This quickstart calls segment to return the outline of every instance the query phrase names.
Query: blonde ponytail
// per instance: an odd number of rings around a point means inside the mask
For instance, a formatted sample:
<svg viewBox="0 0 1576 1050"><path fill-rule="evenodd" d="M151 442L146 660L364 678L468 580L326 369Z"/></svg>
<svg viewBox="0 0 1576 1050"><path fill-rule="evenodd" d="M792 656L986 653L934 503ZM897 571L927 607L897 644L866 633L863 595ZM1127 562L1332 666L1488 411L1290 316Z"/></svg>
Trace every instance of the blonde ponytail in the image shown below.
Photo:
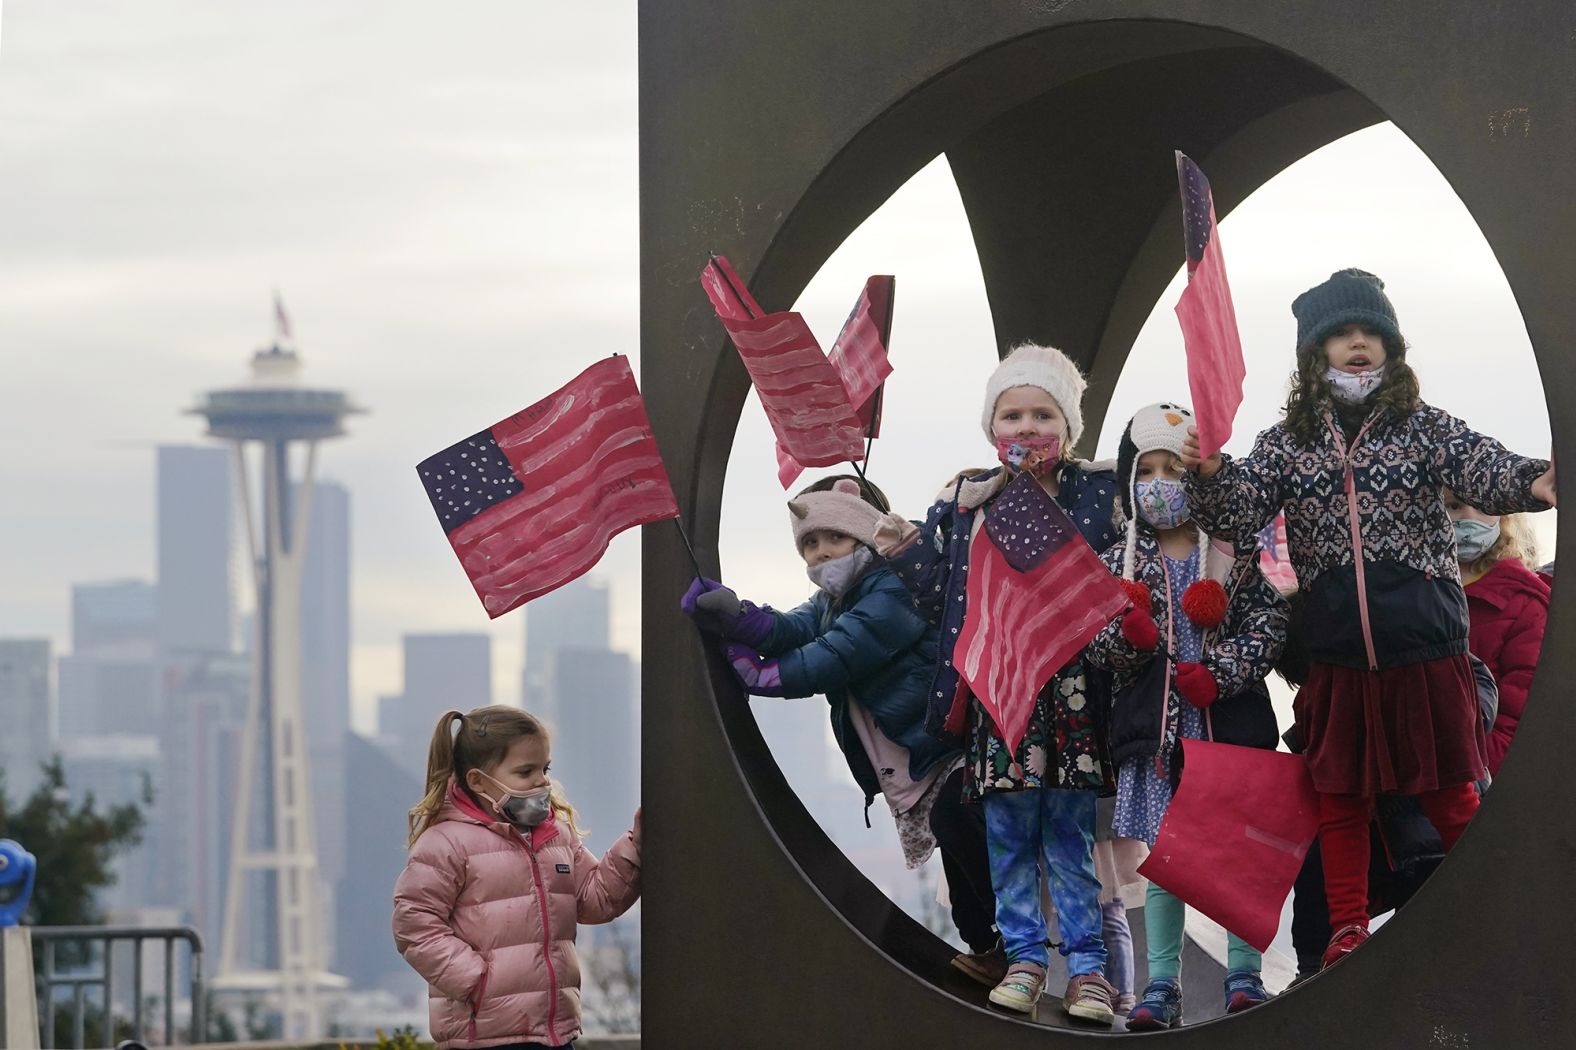
<svg viewBox="0 0 1576 1050"><path fill-rule="evenodd" d="M429 747L424 796L408 814L409 828L408 847L413 846L419 836L431 823L446 800L450 778L455 774L455 730L453 724L457 718L463 725L466 715L452 708L441 715L436 725Z"/></svg>

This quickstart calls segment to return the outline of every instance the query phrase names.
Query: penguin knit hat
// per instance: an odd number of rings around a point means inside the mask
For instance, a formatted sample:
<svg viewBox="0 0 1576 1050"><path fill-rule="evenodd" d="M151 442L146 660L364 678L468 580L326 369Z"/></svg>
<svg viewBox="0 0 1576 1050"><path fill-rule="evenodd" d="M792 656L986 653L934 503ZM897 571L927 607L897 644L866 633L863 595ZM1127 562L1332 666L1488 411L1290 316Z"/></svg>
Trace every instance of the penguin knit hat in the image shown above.
<svg viewBox="0 0 1576 1050"><path fill-rule="evenodd" d="M1005 390L1020 386L1031 386L1044 390L1054 399L1068 424L1068 448L1077 444L1083 429L1081 401L1087 382L1075 364L1061 351L1052 347L1026 343L1015 346L1000 363L987 382L982 419L982 427L987 439L994 444L995 438L992 422L998 399Z"/></svg>
<svg viewBox="0 0 1576 1050"><path fill-rule="evenodd" d="M857 481L840 479L827 491L801 493L787 503L796 547L800 546L807 535L816 530L827 530L849 536L861 543L870 544L875 527L883 512L863 498Z"/></svg>
<svg viewBox="0 0 1576 1050"><path fill-rule="evenodd" d="M1160 450L1180 455L1187 429L1195 421L1192 412L1185 407L1172 403L1159 403L1141 408L1131 419L1120 440L1118 454L1117 475L1122 509L1127 518L1126 545L1123 558L1123 580L1134 579L1138 515L1136 511L1136 467L1138 458L1147 452ZM1200 555L1200 579L1207 578L1209 538L1199 529Z"/></svg>
<svg viewBox="0 0 1576 1050"><path fill-rule="evenodd" d="M1305 291L1292 302L1291 309L1297 321L1297 348L1317 345L1344 326L1350 324L1362 324L1381 334L1389 347L1404 346L1393 305L1384 292L1384 282L1372 273L1357 268L1348 268L1333 273L1326 281Z"/></svg>

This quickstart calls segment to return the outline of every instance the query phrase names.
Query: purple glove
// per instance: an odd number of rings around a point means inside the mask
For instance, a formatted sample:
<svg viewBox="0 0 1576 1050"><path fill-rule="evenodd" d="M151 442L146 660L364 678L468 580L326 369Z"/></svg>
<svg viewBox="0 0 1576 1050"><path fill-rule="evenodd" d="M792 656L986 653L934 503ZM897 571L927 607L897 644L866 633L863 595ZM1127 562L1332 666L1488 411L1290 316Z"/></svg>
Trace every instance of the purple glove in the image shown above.
<svg viewBox="0 0 1576 1050"><path fill-rule="evenodd" d="M724 646L724 653L745 691L758 696L779 697L784 696L779 664L776 659L765 657L752 648L742 644L730 643Z"/></svg>
<svg viewBox="0 0 1576 1050"><path fill-rule="evenodd" d="M775 627L775 619L769 607L759 607L748 601L740 601L734 591L718 582L696 577L681 600L680 607L702 630L757 647L765 643Z"/></svg>

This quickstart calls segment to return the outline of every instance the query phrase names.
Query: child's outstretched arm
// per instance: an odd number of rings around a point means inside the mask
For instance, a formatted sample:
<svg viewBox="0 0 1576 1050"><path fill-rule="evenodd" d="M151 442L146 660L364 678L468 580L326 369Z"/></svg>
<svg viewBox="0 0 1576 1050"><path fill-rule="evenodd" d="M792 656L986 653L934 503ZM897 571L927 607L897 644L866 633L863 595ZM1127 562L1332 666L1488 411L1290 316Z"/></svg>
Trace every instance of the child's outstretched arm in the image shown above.
<svg viewBox="0 0 1576 1050"><path fill-rule="evenodd" d="M576 840L573 866L578 922L588 924L608 923L625 912L640 898L641 888L640 847L641 813L637 810L632 828L611 845L600 860Z"/></svg>
<svg viewBox="0 0 1576 1050"><path fill-rule="evenodd" d="M1275 427L1260 434L1250 455L1242 460L1220 453L1201 460L1196 427L1189 427L1180 458L1187 471L1184 481L1194 520L1209 535L1246 547L1255 542L1257 533L1272 521L1282 504L1282 485L1287 469L1286 458L1278 439L1279 431Z"/></svg>
<svg viewBox="0 0 1576 1050"><path fill-rule="evenodd" d="M1244 692L1254 681L1264 679L1274 668L1286 645L1289 610L1287 602L1264 577L1254 560L1233 597L1233 606L1245 610L1240 631L1216 642L1204 660L1204 665L1214 678L1221 697L1231 697Z"/></svg>
<svg viewBox="0 0 1576 1050"><path fill-rule="evenodd" d="M1473 431L1462 421L1441 410L1425 405L1419 411L1425 430L1425 439L1433 450L1434 467L1440 482L1451 489L1466 502L1488 514L1499 515L1548 509L1553 503L1552 461L1523 457L1511 452L1494 439Z"/></svg>
<svg viewBox="0 0 1576 1050"><path fill-rule="evenodd" d="M481 983L488 965L480 953L455 933L450 919L465 879L466 859L446 838L429 830L415 843L406 866L395 884L392 925L397 949L411 967L446 997L467 1002Z"/></svg>
<svg viewBox="0 0 1576 1050"><path fill-rule="evenodd" d="M927 625L903 585L891 575L885 575L851 607L837 616L826 631L800 647L781 654L778 661L783 689L787 696L808 696L845 686L878 670L915 644L926 633Z"/></svg>

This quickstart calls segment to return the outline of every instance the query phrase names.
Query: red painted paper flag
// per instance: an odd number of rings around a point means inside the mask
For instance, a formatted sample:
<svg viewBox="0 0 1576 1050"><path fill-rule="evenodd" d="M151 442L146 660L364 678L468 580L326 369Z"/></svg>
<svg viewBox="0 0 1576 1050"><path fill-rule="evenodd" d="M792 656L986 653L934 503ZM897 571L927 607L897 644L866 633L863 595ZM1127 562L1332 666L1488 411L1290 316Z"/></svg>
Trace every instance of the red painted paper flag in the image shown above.
<svg viewBox="0 0 1576 1050"><path fill-rule="evenodd" d="M1303 757L1286 753L1189 739L1182 741L1185 758L1179 789L1164 814L1154 847L1138 872L1263 952L1277 931L1284 904L1318 828L1318 801Z"/></svg>
<svg viewBox="0 0 1576 1050"><path fill-rule="evenodd" d="M554 394L419 463L418 474L453 548L490 617L495 618L582 575L600 559L612 536L632 526L679 516L678 508L627 358L618 355L594 364Z"/></svg>
<svg viewBox="0 0 1576 1050"><path fill-rule="evenodd" d="M1260 548L1260 567L1268 582L1283 593L1295 590L1298 586L1297 576L1290 562L1284 513L1280 511L1271 523L1258 533Z"/></svg>
<svg viewBox="0 0 1576 1050"><path fill-rule="evenodd" d="M1188 283L1175 308L1181 326L1187 358L1190 388L1203 458L1218 452L1230 437L1234 418L1241 403L1245 368L1239 332L1220 246L1210 187L1207 178L1191 159L1177 150L1176 159L1182 201L1188 275Z"/></svg>
<svg viewBox="0 0 1576 1050"><path fill-rule="evenodd" d="M961 676L992 717L1011 751L1022 741L1039 690L1128 604L1125 593L1059 505L1025 472L1012 480L997 498L984 525L971 542L967 590L967 613L953 655Z"/></svg>
<svg viewBox="0 0 1576 1050"><path fill-rule="evenodd" d="M702 274L702 283L749 374L781 447L803 466L825 466L864 458L863 430L841 378L826 357L800 314L788 311L762 315L723 257L713 257Z"/></svg>
<svg viewBox="0 0 1576 1050"><path fill-rule="evenodd" d="M867 439L879 436L882 385L893 369L887 356L895 298L895 278L887 275L870 276L828 356L856 410ZM787 490L804 469L779 443L777 447L778 474L781 485Z"/></svg>

